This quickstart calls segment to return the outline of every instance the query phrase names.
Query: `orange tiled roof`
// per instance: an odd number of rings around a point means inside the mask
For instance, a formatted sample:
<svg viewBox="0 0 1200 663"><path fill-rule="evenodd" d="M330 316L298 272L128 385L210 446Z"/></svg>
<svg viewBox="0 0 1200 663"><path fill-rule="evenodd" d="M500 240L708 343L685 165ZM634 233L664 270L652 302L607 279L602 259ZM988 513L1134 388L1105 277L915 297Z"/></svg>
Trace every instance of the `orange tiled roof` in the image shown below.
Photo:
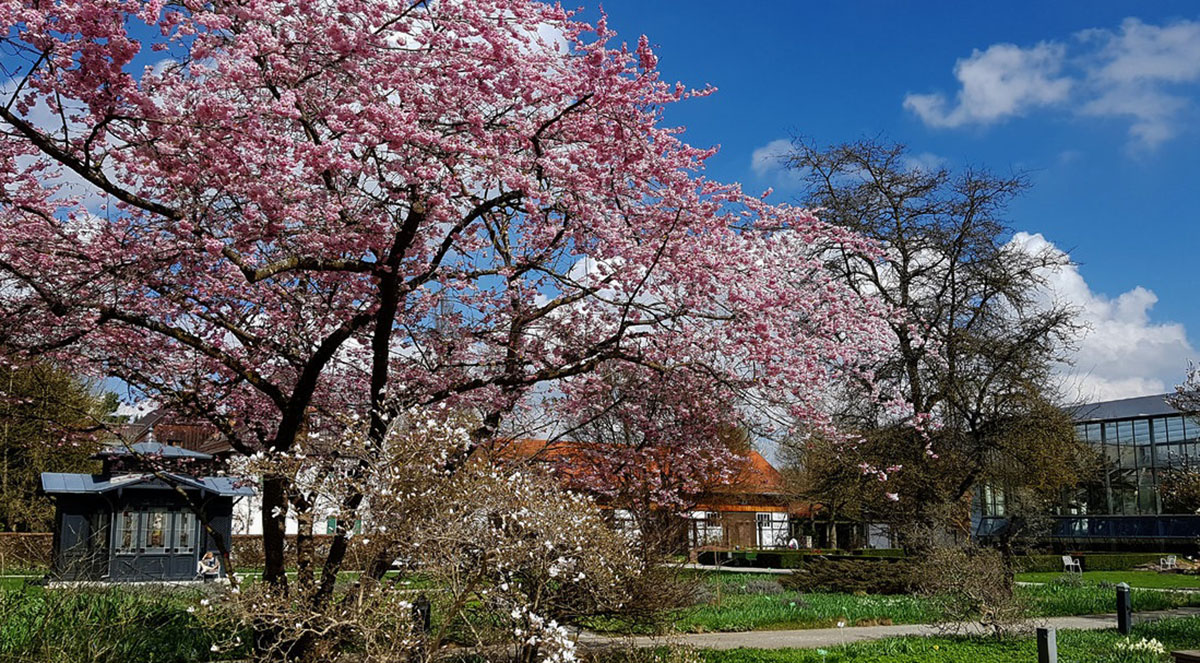
<svg viewBox="0 0 1200 663"><path fill-rule="evenodd" d="M529 438L521 438L509 440L497 440L487 451L494 459L512 461L554 462L566 475L571 475L571 462L579 457L580 451L590 443L575 441L551 441ZM710 492L726 494L763 494L780 495L785 493L784 479L780 472L756 450L750 450L744 457L744 463L731 481L713 486Z"/></svg>
<svg viewBox="0 0 1200 663"><path fill-rule="evenodd" d="M767 494L781 494L785 492L783 475L758 452L752 449L745 457L745 463L734 478L727 484L719 486L713 488L713 492L720 492L724 493L733 492Z"/></svg>

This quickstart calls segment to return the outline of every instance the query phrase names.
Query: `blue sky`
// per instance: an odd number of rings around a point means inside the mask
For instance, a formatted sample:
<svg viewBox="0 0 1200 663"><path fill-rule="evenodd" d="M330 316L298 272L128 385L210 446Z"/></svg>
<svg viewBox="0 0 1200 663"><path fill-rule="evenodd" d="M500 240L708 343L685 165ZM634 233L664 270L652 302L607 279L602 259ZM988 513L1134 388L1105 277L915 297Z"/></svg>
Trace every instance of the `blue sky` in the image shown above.
<svg viewBox="0 0 1200 663"><path fill-rule="evenodd" d="M776 201L796 196L794 181L769 158L790 135L799 133L826 143L879 135L908 144L916 157L951 167L978 164L999 172L1026 171L1035 187L1009 208L1011 226L1069 252L1080 268L1055 277L1056 295L1081 307L1092 332L1082 340L1068 388L1074 398L1113 398L1165 391L1181 380L1188 360L1200 358L1200 312L1195 305L1200 273L1194 265L1200 234L1200 5L1188 2L1125 3L1099 2L918 3L887 1L824 3L692 3L623 0L604 2L611 27L632 44L644 32L656 47L663 77L693 86L715 85L717 94L669 109L667 123L687 126L686 140L696 145L721 145L721 152L708 163L711 177L743 183L751 192L774 186ZM596 16L594 4L584 14Z"/></svg>

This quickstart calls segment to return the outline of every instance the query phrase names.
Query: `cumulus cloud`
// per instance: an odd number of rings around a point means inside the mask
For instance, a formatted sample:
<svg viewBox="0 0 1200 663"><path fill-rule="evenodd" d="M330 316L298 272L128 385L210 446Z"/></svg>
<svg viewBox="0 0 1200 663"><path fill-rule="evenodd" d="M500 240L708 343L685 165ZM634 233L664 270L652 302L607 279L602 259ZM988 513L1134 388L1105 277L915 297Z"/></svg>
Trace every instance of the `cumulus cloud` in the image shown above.
<svg viewBox="0 0 1200 663"><path fill-rule="evenodd" d="M1085 116L1128 120L1132 145L1150 149L1175 136L1183 126L1182 115L1190 107L1200 81L1200 21L1183 20L1158 26L1129 17L1115 30L1099 28L1082 31L1063 41L1045 41L1030 47L998 43L957 62L953 71L960 86L953 103L941 92L907 95L903 106L931 127L945 128L993 124L1038 109L1054 109Z"/></svg>
<svg viewBox="0 0 1200 663"><path fill-rule="evenodd" d="M1044 43L1025 49L1012 44L995 44L983 51L975 50L969 58L957 60L954 73L961 86L954 104L950 105L943 94L908 94L903 107L918 115L929 126L951 128L971 124L989 124L1022 113L1031 108L1056 104L1067 99L1072 85L1071 79L1060 75L1066 50L1061 44Z"/></svg>
<svg viewBox="0 0 1200 663"><path fill-rule="evenodd" d="M1183 325L1175 322L1153 322L1149 313L1159 299L1153 292L1139 285L1113 298L1094 292L1076 266L1070 265L1047 273L1048 289L1046 298L1078 308L1083 327L1072 365L1062 367L1063 391L1066 399L1082 402L1108 400L1168 392L1182 380L1187 361L1196 355ZM1013 244L1035 251L1054 246L1040 234L1017 232L1012 239Z"/></svg>

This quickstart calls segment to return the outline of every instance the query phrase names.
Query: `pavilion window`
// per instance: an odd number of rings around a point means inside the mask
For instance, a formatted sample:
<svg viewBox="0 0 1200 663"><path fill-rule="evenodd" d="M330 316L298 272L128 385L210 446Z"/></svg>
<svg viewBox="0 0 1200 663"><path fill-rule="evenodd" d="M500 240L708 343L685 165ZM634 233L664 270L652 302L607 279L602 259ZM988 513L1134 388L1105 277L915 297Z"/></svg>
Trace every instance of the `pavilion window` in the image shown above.
<svg viewBox="0 0 1200 663"><path fill-rule="evenodd" d="M132 510L124 510L116 514L115 523L115 554L135 554L138 547L137 543L140 513Z"/></svg>
<svg viewBox="0 0 1200 663"><path fill-rule="evenodd" d="M190 511L182 511L174 514L175 525L173 546L176 553L190 553L194 551L195 547L195 539L196 521L195 514Z"/></svg>
<svg viewBox="0 0 1200 663"><path fill-rule="evenodd" d="M142 553L165 553L167 550L169 513L164 509L154 509L144 513L143 520Z"/></svg>

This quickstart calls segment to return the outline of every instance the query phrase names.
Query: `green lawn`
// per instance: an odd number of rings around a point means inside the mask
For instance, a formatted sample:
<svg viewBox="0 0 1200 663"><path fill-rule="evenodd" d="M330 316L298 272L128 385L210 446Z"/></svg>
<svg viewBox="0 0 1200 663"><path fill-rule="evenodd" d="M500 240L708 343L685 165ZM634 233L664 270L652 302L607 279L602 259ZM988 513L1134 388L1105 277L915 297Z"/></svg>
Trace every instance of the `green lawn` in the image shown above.
<svg viewBox="0 0 1200 663"><path fill-rule="evenodd" d="M865 625L882 623L924 623L937 618L937 614L926 600L908 596L856 596L844 594L798 594L791 591L776 595L736 595L723 598L720 603L699 606L683 611L674 622L675 630L681 632L737 631L768 629L822 628L835 626L838 621L844 620L853 625Z"/></svg>
<svg viewBox="0 0 1200 663"><path fill-rule="evenodd" d="M929 600L912 596L890 596L784 592L764 593L764 588L778 583L778 576L750 574L710 573L701 577L708 589L695 606L677 611L670 622L670 630L683 633L818 628L830 627L843 620L852 625L930 623L940 618L936 608ZM1020 587L1016 590L1024 599L1031 617L1045 617L1099 614L1115 611L1115 590L1092 583L1077 584L1049 583L1045 585ZM1134 611L1150 611L1186 606L1200 606L1200 594L1176 593L1133 589L1132 598ZM608 633L648 632L649 626L612 620L597 620L587 624L590 629Z"/></svg>
<svg viewBox="0 0 1200 663"><path fill-rule="evenodd" d="M1115 584L1126 581L1131 587L1168 589L1191 588L1200 589L1200 576L1188 575L1141 570L1129 571L1100 571L1084 572L1082 576L1085 582L1096 584L1104 582ZM1045 583L1053 582L1063 577L1062 573L1052 572L1048 573L1018 573L1016 579L1022 582Z"/></svg>
<svg viewBox="0 0 1200 663"><path fill-rule="evenodd" d="M983 638L934 638L906 637L834 647L823 650L802 650L792 649L770 650L741 649L728 651L702 650L697 655L706 663L1011 663L1037 660L1035 640L1031 637L1015 638L999 641ZM1170 657L1133 654L1117 650L1117 644L1126 639L1112 630L1100 631L1064 631L1057 634L1059 660L1065 663L1166 663ZM1200 618L1163 620L1135 626L1131 640L1156 639L1168 650L1200 648ZM665 661L670 658L659 653L659 661Z"/></svg>

